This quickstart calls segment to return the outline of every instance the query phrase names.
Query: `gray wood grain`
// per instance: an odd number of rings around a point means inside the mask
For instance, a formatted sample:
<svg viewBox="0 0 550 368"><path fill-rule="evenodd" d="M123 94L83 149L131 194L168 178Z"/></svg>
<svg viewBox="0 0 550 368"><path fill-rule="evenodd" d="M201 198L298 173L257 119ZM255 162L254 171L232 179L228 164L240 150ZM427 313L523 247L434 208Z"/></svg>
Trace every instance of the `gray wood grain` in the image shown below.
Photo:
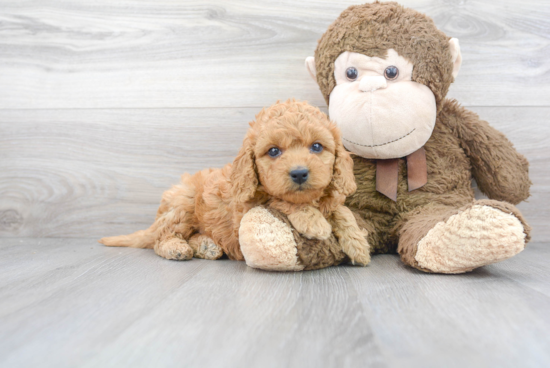
<svg viewBox="0 0 550 368"><path fill-rule="evenodd" d="M197 109L171 110L104 110L0 111L0 232L4 236L98 236L107 232L127 231L131 227L146 225L154 216L162 192L179 181L179 176L186 171L193 172L204 168L220 166L231 161L238 151L247 128L257 109Z"/></svg>
<svg viewBox="0 0 550 368"><path fill-rule="evenodd" d="M358 1L259 1L241 0L177 1L169 0L84 2L75 0L33 1L0 0L0 86L0 108L86 108L259 107L269 105L279 99L297 97L322 106L324 102L316 86L310 79L303 66L305 57L312 55L318 39L340 12ZM479 0L475 1L403 0L402 4L427 13L447 35L460 38L464 62L461 72L449 95L470 106L548 106L550 99L549 69L550 65L550 2L538 0Z"/></svg>
<svg viewBox="0 0 550 368"><path fill-rule="evenodd" d="M249 122L259 110L251 108L218 109L65 110L0 110L0 237L98 237L127 233L148 227L154 219L162 192L178 182L181 174L209 167L220 167L233 159L240 147ZM533 236L536 241L550 240L550 230L546 225L550 220L550 213L547 205L550 201L550 173L548 169L550 130L548 123L550 108L527 108L523 107L487 108L478 107L473 110L506 134L531 161L532 197L520 207L534 228Z"/></svg>
<svg viewBox="0 0 550 368"><path fill-rule="evenodd" d="M533 244L518 256L498 264L485 267L469 274L452 276L425 274L405 267L395 255L376 256L367 268L343 266L301 273L269 273L248 268L243 262L194 260L187 262L168 261L154 255L152 250L109 248L99 245L92 239L0 239L0 365L4 367L115 367L120 366L151 367L193 366L332 367L338 366L409 367L541 367L550 365L550 305L549 266L550 248L547 243Z"/></svg>

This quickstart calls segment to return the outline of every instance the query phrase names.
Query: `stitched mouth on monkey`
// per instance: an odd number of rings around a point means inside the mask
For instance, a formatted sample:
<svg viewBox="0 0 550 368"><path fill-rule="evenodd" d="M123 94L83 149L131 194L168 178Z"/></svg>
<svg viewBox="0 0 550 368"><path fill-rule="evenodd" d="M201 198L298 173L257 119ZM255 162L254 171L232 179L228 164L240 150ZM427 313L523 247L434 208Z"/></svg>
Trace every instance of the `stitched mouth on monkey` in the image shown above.
<svg viewBox="0 0 550 368"><path fill-rule="evenodd" d="M351 52L343 52L335 61L335 78L337 83L330 95L329 116L340 128L344 145L347 149L362 157L370 159L386 159L404 157L421 148L431 136L436 121L436 105L434 93L425 85L412 81L413 65L394 50L389 48L386 58L373 57Z"/></svg>

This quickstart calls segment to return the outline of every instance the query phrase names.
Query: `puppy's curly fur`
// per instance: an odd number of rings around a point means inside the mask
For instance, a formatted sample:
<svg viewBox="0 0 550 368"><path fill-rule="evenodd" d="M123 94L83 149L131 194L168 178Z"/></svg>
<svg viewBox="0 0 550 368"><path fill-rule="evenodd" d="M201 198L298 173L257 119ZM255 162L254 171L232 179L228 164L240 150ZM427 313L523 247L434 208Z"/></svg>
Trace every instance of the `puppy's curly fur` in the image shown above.
<svg viewBox="0 0 550 368"><path fill-rule="evenodd" d="M262 110L251 123L239 153L233 162L220 169L207 169L193 174L183 174L181 183L164 192L155 222L150 228L128 235L103 238L99 242L109 246L122 246L142 248L154 248L157 254L168 259L184 260L194 257L217 259L224 253L231 259L243 260L238 239L240 221L248 210L259 205L265 205L285 214L297 231L309 238L327 239L334 230L344 251L354 263L367 264L370 258L368 246L364 234L356 224L350 211L343 205L345 198L356 190L353 172L353 161L342 145L339 130L320 110L304 102L289 100ZM297 169L308 170L307 180L301 184L292 179L290 172ZM312 147L316 142L323 148L318 152L319 145ZM274 158L273 152L279 152Z"/></svg>

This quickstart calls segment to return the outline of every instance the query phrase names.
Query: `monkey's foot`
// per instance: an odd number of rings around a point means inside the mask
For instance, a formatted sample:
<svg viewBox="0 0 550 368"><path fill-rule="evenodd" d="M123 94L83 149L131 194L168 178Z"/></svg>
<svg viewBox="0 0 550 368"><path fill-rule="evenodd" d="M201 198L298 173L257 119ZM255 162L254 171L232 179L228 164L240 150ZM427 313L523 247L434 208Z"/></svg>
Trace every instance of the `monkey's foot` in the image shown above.
<svg viewBox="0 0 550 368"><path fill-rule="evenodd" d="M304 269L303 265L299 264L299 260L297 254L297 246L291 228L286 224L271 214L270 211L262 207L255 207L246 213L242 219L239 230L239 240L242 253L248 266L265 270L282 271L299 271Z"/></svg>
<svg viewBox="0 0 550 368"><path fill-rule="evenodd" d="M436 224L418 243L415 259L420 268L433 272L454 274L468 272L478 267L498 262L514 256L524 249L526 236L522 222L512 214L487 205L475 205Z"/></svg>
<svg viewBox="0 0 550 368"><path fill-rule="evenodd" d="M172 260L190 260L193 256L193 251L189 245L185 240L180 239L176 237L170 237L170 238L157 242L154 247L155 253L160 256L167 259Z"/></svg>
<svg viewBox="0 0 550 368"><path fill-rule="evenodd" d="M193 256L196 258L200 258L210 260L215 260L220 258L223 254L223 250L209 237L205 235L197 234L192 236L189 240L189 245L193 251Z"/></svg>

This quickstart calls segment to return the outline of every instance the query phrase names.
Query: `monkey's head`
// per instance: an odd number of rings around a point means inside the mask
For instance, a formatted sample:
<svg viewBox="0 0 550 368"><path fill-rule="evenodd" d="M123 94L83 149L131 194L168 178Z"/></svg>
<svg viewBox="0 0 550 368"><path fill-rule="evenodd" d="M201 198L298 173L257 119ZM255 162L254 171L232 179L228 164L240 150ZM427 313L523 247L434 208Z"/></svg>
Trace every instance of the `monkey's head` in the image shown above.
<svg viewBox="0 0 550 368"><path fill-rule="evenodd" d="M344 146L354 153L365 158L382 159L403 157L421 148L431 136L440 106L461 65L461 58L458 40L447 36L437 29L431 18L414 10L405 8L396 3L375 3L351 6L342 13L319 40L315 55L306 59L306 66L312 77L316 80L329 107L329 116L341 129Z"/></svg>

